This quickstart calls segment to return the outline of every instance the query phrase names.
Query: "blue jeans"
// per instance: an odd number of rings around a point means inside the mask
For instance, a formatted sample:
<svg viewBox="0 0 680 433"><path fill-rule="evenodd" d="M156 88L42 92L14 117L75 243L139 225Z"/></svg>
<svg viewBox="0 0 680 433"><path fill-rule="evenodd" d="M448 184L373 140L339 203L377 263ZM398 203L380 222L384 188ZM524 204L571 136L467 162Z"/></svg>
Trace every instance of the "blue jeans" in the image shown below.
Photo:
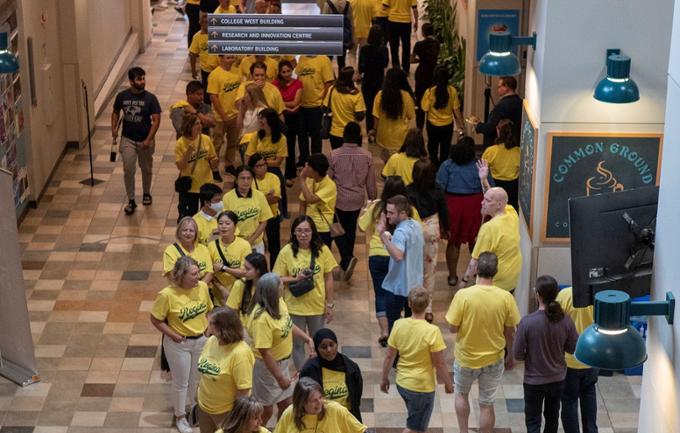
<svg viewBox="0 0 680 433"><path fill-rule="evenodd" d="M597 433L598 429L596 423L597 413L596 390L596 384L598 380L598 370L590 368L586 369L576 369L568 368L561 399L562 404L561 417L563 428L565 433L580 433L578 415L578 406L580 401L581 417L581 422L584 433Z"/></svg>
<svg viewBox="0 0 680 433"><path fill-rule="evenodd" d="M411 310L408 304L408 297L397 295L389 291L386 291L386 314L388 322L388 333L391 332L393 326L396 321L401 318L402 310L404 313L404 317L411 317Z"/></svg>
<svg viewBox="0 0 680 433"><path fill-rule="evenodd" d="M397 385L397 389L400 395L406 404L407 410L407 416L406 427L410 430L418 432L426 432L428 428L429 422L433 411L435 392L418 392L409 390Z"/></svg>
<svg viewBox="0 0 680 433"><path fill-rule="evenodd" d="M382 283L388 271L389 263L389 256L369 256L369 271L371 275L375 296L375 305L376 317L382 317L386 316L386 292L382 287Z"/></svg>

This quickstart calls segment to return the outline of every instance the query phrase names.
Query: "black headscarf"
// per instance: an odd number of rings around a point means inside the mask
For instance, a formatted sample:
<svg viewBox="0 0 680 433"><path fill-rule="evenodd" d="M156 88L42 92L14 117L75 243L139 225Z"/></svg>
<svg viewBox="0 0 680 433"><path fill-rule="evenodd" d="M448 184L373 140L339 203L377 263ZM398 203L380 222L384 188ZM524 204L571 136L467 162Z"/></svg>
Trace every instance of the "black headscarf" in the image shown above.
<svg viewBox="0 0 680 433"><path fill-rule="evenodd" d="M343 358L338 351L335 358L331 361L328 361L319 355L319 346L324 339L329 339L333 341L337 344L338 340L336 334L331 330L327 328L321 328L314 334L313 338L315 349L317 353L319 362L321 367L336 371L346 372L346 367Z"/></svg>

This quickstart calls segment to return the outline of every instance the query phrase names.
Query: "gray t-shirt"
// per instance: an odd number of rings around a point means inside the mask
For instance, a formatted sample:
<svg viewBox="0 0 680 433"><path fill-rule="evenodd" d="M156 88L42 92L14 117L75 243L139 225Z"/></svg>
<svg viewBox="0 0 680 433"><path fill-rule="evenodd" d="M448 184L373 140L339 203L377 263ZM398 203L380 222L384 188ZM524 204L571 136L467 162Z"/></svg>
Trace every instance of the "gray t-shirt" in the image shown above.
<svg viewBox="0 0 680 433"><path fill-rule="evenodd" d="M571 318L566 315L558 322L550 323L543 310L539 310L522 318L520 322L514 339L513 350L516 359L525 361L524 376L524 383L531 385L538 385L562 381L566 375L566 365L564 353L574 353L578 334Z"/></svg>
<svg viewBox="0 0 680 433"><path fill-rule="evenodd" d="M174 129L175 129L177 137L179 137L185 111L183 107L176 107L171 109L170 116L172 123ZM211 114L212 110L211 106L202 102L199 107L196 108L198 113L205 114ZM204 128L202 133L209 133L209 128Z"/></svg>

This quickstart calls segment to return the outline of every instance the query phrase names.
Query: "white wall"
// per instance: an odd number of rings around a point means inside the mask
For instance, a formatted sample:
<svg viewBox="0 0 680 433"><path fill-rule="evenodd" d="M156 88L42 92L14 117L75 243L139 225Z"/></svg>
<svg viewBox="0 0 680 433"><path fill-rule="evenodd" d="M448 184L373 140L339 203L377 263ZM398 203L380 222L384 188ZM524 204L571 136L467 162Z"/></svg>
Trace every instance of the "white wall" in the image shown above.
<svg viewBox="0 0 680 433"><path fill-rule="evenodd" d="M665 299L665 291L671 291L680 301L680 268L677 264L677 258L680 254L680 230L677 223L677 219L680 212L680 202L677 187L680 182L680 172L676 169L680 161L680 148L676 145L680 139L680 125L677 121L680 117L680 0L678 0L673 18L673 34L668 76L666 115L667 123L664 130L666 144L663 154L657 224L652 297L655 301ZM644 367L638 428L638 432L673 433L680 431L680 400L678 394L680 387L680 355L677 350L680 345L680 309L676 308L675 325L669 326L663 317L653 318L650 323L647 339L648 360Z"/></svg>

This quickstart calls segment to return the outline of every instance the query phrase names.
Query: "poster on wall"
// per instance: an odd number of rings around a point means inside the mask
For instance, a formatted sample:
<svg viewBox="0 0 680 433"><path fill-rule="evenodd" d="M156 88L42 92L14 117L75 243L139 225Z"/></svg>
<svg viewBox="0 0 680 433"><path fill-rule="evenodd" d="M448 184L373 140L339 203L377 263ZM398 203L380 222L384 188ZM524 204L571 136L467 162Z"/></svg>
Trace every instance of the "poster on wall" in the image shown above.
<svg viewBox="0 0 680 433"><path fill-rule="evenodd" d="M523 106L520 142L520 166L518 192L518 198L520 209L530 234L532 229L532 210L534 190L535 157L538 135L538 131L535 123L529 113L528 103L525 99Z"/></svg>
<svg viewBox="0 0 680 433"><path fill-rule="evenodd" d="M545 202L542 237L545 242L569 242L569 232L568 199L574 197L589 196L604 193L621 191L646 186L658 185L662 150L662 134L549 133L548 138L548 153L547 158L549 171L546 177Z"/></svg>
<svg viewBox="0 0 680 433"><path fill-rule="evenodd" d="M478 9L477 26L477 62L489 51L489 34L493 32L509 31L511 35L516 36L519 34L519 23L520 13L518 9Z"/></svg>

